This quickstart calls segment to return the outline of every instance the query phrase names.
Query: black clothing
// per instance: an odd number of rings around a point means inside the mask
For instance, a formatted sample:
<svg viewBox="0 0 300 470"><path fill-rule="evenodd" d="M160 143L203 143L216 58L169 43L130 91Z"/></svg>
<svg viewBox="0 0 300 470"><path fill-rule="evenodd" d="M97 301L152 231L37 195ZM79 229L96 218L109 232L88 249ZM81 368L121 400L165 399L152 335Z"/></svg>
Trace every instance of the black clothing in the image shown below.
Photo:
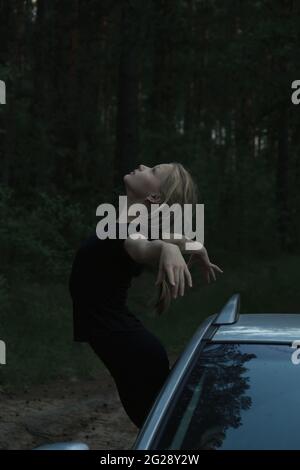
<svg viewBox="0 0 300 470"><path fill-rule="evenodd" d="M107 337L97 338L91 338L89 342L94 351L107 367L114 379L118 392L120 400L128 416L137 427L141 428L150 410L170 371L168 355L164 347L156 336L145 328L124 332L119 331L110 333Z"/></svg>
<svg viewBox="0 0 300 470"><path fill-rule="evenodd" d="M87 341L91 332L105 337L110 331L127 331L143 327L140 320L130 312L126 304L127 300L127 291L131 284L131 279L141 273L144 266L134 261L124 248L124 239L110 239L100 240L95 233L82 242L80 247L75 256L69 281L69 288L73 302L73 336L75 341Z"/></svg>
<svg viewBox="0 0 300 470"><path fill-rule="evenodd" d="M73 325L74 341L87 341L94 351L107 367L115 381L120 399L128 416L137 427L141 427L156 397L169 373L169 361L165 348L154 334L146 329L142 322L130 312L126 304L127 298L127 291L131 284L132 277L139 275L143 271L143 266L133 260L124 248L124 239L110 239L100 240L95 233L82 242L74 260L69 282L69 287L73 302Z"/></svg>

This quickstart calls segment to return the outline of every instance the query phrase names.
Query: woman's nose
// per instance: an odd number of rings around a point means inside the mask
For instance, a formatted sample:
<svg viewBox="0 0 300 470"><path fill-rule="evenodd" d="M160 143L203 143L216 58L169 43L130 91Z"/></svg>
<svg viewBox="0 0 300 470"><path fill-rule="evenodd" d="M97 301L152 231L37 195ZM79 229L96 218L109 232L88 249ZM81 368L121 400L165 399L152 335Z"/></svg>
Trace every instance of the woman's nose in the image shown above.
<svg viewBox="0 0 300 470"><path fill-rule="evenodd" d="M139 164L139 170L143 170L147 168L147 166L141 164L140 166Z"/></svg>

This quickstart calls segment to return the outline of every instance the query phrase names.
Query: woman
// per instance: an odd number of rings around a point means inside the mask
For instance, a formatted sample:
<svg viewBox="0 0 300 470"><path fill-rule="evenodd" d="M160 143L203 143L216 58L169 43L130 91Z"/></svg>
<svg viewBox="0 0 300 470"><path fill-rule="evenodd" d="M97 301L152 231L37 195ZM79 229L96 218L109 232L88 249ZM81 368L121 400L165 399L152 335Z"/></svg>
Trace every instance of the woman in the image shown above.
<svg viewBox="0 0 300 470"><path fill-rule="evenodd" d="M170 304L171 296L183 295L186 283L192 287L192 279L183 255L185 238L164 240L160 239L107 238L103 241L93 234L81 244L73 263L69 286L73 302L74 340L88 342L94 351L107 367L115 382L123 406L128 417L140 429L170 371L169 360L165 349L158 338L144 326L142 322L130 312L127 306L127 292L133 277L138 276L146 265L159 268L156 285L160 286L160 292L155 307L158 314L165 312ZM151 213L151 204L196 204L197 196L197 189L188 171L179 163L170 163L149 167L142 165L136 170L124 176L128 208L135 203L143 203ZM211 275L215 280L214 270L222 272L218 267L210 262L205 247L191 255L189 266L193 262L199 260L209 283ZM127 229L132 217L127 216Z"/></svg>

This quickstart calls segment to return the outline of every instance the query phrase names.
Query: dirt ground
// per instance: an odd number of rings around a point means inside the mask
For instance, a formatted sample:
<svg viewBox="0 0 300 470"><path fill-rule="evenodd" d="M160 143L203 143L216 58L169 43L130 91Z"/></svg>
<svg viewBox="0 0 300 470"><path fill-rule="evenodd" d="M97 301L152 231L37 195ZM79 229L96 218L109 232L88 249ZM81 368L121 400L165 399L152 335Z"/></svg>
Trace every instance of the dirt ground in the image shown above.
<svg viewBox="0 0 300 470"><path fill-rule="evenodd" d="M73 379L66 381L57 381L50 384L31 387L26 393L10 394L0 391L1 408L0 417L0 449L31 449L36 446L48 443L68 441L78 441L85 442L91 449L108 450L118 450L130 449L136 440L139 430L130 420L122 407L114 381L107 370L103 369L99 373L99 377L85 381ZM178 356L169 354L170 366L174 364Z"/></svg>

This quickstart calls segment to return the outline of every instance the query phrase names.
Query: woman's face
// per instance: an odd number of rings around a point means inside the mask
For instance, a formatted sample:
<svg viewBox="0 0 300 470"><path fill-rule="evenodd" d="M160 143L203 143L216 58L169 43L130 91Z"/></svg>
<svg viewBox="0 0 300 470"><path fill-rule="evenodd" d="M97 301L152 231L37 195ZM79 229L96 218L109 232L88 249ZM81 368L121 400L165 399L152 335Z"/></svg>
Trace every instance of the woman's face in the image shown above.
<svg viewBox="0 0 300 470"><path fill-rule="evenodd" d="M150 201L159 203L159 196L161 185L172 169L172 164L158 164L153 167L149 167L144 165L139 165L137 169L125 175L123 179L126 188L127 196L134 200L140 201L145 199L150 195Z"/></svg>

